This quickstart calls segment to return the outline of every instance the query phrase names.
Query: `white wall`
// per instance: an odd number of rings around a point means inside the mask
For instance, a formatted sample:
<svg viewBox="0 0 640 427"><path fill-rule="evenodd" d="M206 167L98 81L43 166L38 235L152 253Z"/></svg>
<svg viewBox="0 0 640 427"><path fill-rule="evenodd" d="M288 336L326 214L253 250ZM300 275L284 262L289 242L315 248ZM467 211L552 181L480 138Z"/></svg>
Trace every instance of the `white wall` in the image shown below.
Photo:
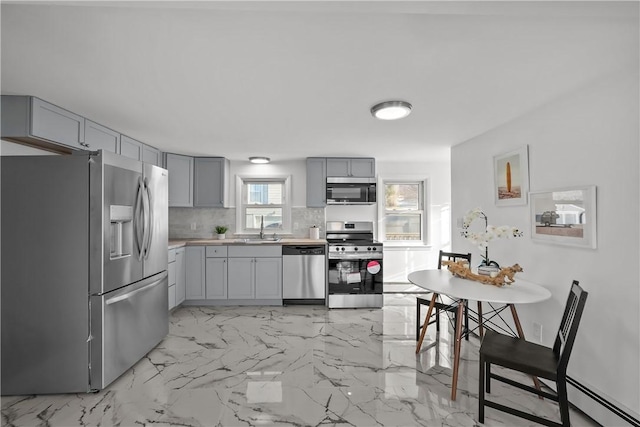
<svg viewBox="0 0 640 427"><path fill-rule="evenodd" d="M452 149L452 217L461 218L468 209L480 206L488 216L490 225L515 225L526 233L522 238L491 242L490 256L506 266L516 262L525 268L520 277L541 284L552 292L552 299L538 304L517 307L527 338L532 339L532 322L543 324L542 343L550 347L555 336L571 281L577 279L589 295L569 367L569 375L638 417L640 410L640 263L639 238L640 234L639 117L638 51L633 62L615 75L608 76ZM585 249L532 242L529 230L529 206L495 207L493 193L493 156L515 149L525 144L529 146L531 191L592 184L597 185L597 249ZM570 387L570 401L604 425L626 425L622 421ZM455 250L471 250L477 257L480 252L454 230L452 239Z"/></svg>
<svg viewBox="0 0 640 427"><path fill-rule="evenodd" d="M448 226L450 218L449 212L451 199L450 163L448 159L436 162L427 161L410 163L405 162L377 161L377 174L379 183L388 180L425 180L428 184L426 189L427 243L422 245L399 245L395 243L384 242L384 283L408 283L407 277L410 272L421 269L436 267L439 249L449 249L450 232ZM379 210L373 209L378 214L371 219L379 223L383 220L384 199L378 202Z"/></svg>

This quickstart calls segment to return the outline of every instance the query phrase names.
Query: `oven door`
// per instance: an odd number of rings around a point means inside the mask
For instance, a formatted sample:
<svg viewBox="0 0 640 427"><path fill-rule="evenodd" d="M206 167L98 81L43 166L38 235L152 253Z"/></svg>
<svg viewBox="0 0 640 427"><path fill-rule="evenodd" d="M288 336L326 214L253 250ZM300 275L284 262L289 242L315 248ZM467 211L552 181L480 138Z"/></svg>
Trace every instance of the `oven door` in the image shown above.
<svg viewBox="0 0 640 427"><path fill-rule="evenodd" d="M328 294L382 294L383 286L383 272L382 259L328 259Z"/></svg>

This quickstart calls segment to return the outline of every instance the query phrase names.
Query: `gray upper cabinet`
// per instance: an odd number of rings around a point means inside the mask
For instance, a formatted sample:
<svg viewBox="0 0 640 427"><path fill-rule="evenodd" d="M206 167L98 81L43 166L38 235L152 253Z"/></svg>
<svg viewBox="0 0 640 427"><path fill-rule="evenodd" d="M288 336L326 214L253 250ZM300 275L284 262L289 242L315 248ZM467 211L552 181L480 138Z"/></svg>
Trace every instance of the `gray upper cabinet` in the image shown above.
<svg viewBox="0 0 640 427"><path fill-rule="evenodd" d="M162 161L161 154L160 150L159 150L154 147L144 144L143 143L142 150L142 161L146 163L151 164L158 166L162 166Z"/></svg>
<svg viewBox="0 0 640 427"><path fill-rule="evenodd" d="M2 95L1 135L3 139L20 143L31 145L49 150L69 153L74 149L85 149L84 140L85 119L80 116L37 98L29 96Z"/></svg>
<svg viewBox="0 0 640 427"><path fill-rule="evenodd" d="M307 180L306 185L307 192L306 195L306 203L307 207L326 207L326 191L327 163L326 158L307 158L306 165Z"/></svg>
<svg viewBox="0 0 640 427"><path fill-rule="evenodd" d="M194 159L193 157L169 153L165 153L164 163L165 167L169 172L169 207L193 207L193 195Z"/></svg>
<svg viewBox="0 0 640 427"><path fill-rule="evenodd" d="M100 149L117 153L118 151L118 146L120 139L120 134L110 129L89 120L85 118L85 145L87 149L92 150L100 150Z"/></svg>
<svg viewBox="0 0 640 427"><path fill-rule="evenodd" d="M375 177L375 158L327 158L326 170L327 176L334 177Z"/></svg>
<svg viewBox="0 0 640 427"><path fill-rule="evenodd" d="M130 158L161 166L161 154L158 150L83 117L35 97L30 96L2 95L1 116L1 135L2 139L62 153L70 153L74 150L105 150L117 153Z"/></svg>
<svg viewBox="0 0 640 427"><path fill-rule="evenodd" d="M34 97L32 99L32 114L31 131L32 135L80 149L86 148L84 144L84 118L80 116Z"/></svg>
<svg viewBox="0 0 640 427"><path fill-rule="evenodd" d="M221 157L196 157L194 164L194 192L193 205L197 207L228 207L229 172L229 160Z"/></svg>
<svg viewBox="0 0 640 427"><path fill-rule="evenodd" d="M140 161L158 166L162 166L161 152L154 147L148 145L124 135L122 135L120 139L120 147L119 154Z"/></svg>
<svg viewBox="0 0 640 427"><path fill-rule="evenodd" d="M123 156L131 158L137 160L142 160L143 143L139 141L133 139L125 135L121 135L120 142L120 146L119 153Z"/></svg>

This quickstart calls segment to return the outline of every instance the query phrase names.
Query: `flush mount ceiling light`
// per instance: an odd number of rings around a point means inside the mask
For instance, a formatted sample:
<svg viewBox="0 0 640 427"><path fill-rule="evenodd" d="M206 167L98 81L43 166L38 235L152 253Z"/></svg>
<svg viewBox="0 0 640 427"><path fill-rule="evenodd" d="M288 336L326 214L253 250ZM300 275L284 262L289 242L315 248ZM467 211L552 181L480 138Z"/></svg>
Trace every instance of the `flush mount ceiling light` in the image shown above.
<svg viewBox="0 0 640 427"><path fill-rule="evenodd" d="M413 106L409 103L404 101L386 101L375 105L371 109L371 113L375 118L383 120L395 120L403 118L409 115Z"/></svg>
<svg viewBox="0 0 640 427"><path fill-rule="evenodd" d="M250 157L249 159L251 163L258 164L266 164L270 162L270 158L266 157Z"/></svg>

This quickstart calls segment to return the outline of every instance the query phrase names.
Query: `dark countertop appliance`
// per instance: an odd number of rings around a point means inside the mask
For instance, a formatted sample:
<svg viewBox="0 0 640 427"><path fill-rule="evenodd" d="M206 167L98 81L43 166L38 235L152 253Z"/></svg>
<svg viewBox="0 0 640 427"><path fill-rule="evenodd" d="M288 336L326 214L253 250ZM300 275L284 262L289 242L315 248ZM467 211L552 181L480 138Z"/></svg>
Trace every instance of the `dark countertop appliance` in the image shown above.
<svg viewBox="0 0 640 427"><path fill-rule="evenodd" d="M373 239L373 223L368 221L328 221L326 225L326 238L328 242L328 308L352 308L365 307L378 308L383 306L383 245Z"/></svg>
<svg viewBox="0 0 640 427"><path fill-rule="evenodd" d="M342 205L368 205L376 203L376 178L356 177L327 177L326 184L326 204L331 205L339 204Z"/></svg>

